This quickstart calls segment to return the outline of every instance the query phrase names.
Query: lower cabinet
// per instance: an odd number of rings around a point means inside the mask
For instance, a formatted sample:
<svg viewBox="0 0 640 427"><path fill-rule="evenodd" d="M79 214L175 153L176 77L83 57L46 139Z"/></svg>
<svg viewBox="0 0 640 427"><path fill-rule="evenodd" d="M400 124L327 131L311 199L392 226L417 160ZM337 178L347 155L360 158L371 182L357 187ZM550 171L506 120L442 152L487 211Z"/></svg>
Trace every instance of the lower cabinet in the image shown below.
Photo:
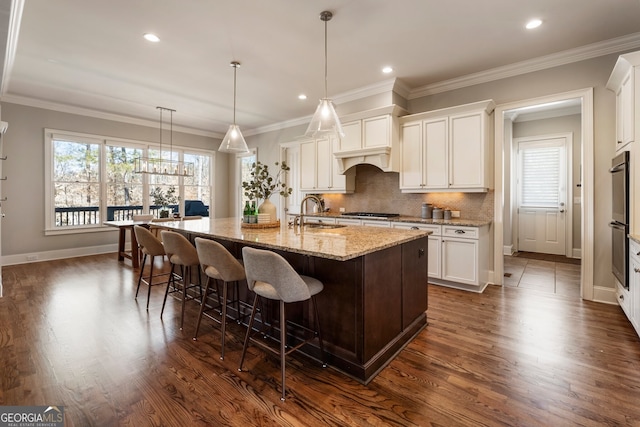
<svg viewBox="0 0 640 427"><path fill-rule="evenodd" d="M618 302L639 335L640 335L640 244L630 239L629 248L628 272L629 276L629 290L625 289L621 284L617 283L616 291Z"/></svg>
<svg viewBox="0 0 640 427"><path fill-rule="evenodd" d="M430 283L476 292L482 292L489 283L489 273L492 268L491 264L491 255L490 238L487 226L477 227L412 223L392 223L393 227L398 228L428 230L432 232L428 241L428 275Z"/></svg>

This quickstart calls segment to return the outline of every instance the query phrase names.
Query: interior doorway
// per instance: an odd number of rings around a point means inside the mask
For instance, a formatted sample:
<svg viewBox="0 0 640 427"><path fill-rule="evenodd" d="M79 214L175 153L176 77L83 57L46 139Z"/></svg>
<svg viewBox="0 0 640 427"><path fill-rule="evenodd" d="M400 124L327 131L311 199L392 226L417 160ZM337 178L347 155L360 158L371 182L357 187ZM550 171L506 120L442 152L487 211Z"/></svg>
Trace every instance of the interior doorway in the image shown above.
<svg viewBox="0 0 640 427"><path fill-rule="evenodd" d="M514 139L535 135L571 133L573 138L571 154L567 153L568 161L572 162L572 171L566 191L565 213L573 222L570 229L571 235L567 240L566 258L572 262L582 259L579 268L579 295L586 299L593 299L593 271L585 267L593 264L593 96L592 89L577 91L503 105L496 107L496 165L502 165L502 168L496 168L496 190L495 203L496 220L494 232L495 242L494 272L496 284L506 284L504 256L514 254L517 248L517 216L517 174L514 143ZM560 129L561 123L566 122L568 117L573 124L568 128Z"/></svg>

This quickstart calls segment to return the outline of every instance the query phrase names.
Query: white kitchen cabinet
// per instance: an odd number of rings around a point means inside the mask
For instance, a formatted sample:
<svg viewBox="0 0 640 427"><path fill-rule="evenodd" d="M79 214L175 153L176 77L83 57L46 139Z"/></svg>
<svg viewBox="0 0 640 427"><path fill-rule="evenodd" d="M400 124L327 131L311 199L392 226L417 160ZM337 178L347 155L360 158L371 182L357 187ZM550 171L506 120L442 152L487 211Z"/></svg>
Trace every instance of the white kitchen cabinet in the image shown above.
<svg viewBox="0 0 640 427"><path fill-rule="evenodd" d="M428 230L432 231L428 244L428 275L430 283L476 292L482 292L489 283L492 260L491 259L491 239L488 225L478 227L430 224L399 222L392 222L392 227L398 228Z"/></svg>
<svg viewBox="0 0 640 427"><path fill-rule="evenodd" d="M367 226L385 228L389 228L392 226L391 225L390 221L378 220L370 220L363 219L361 222L363 226Z"/></svg>
<svg viewBox="0 0 640 427"><path fill-rule="evenodd" d="M336 219L332 217L326 217L308 216L304 216L304 222L307 223L328 224L334 224L336 223Z"/></svg>
<svg viewBox="0 0 640 427"><path fill-rule="evenodd" d="M476 103L402 117L400 121L401 125L400 154L400 189L404 192L458 191L463 192L483 192L493 187L493 159L492 144L493 126L491 117L495 104L490 100Z"/></svg>
<svg viewBox="0 0 640 427"><path fill-rule="evenodd" d="M337 138L331 138L302 141L300 145L300 188L302 192L309 193L346 193L353 192L355 188L355 170L348 171L344 174L340 174L337 166L337 162L333 154L339 142Z"/></svg>
<svg viewBox="0 0 640 427"><path fill-rule="evenodd" d="M614 68L607 84L607 88L613 91L616 95L616 151L620 151L630 143L636 139L635 132L636 113L640 114L640 111L636 111L635 106L636 99L640 99L640 94L637 94L636 81L640 72L640 52L626 54L619 57Z"/></svg>
<svg viewBox="0 0 640 427"><path fill-rule="evenodd" d="M338 217L337 219L336 217L336 224L347 225L362 225L362 221L360 219L352 218L342 218Z"/></svg>
<svg viewBox="0 0 640 427"><path fill-rule="evenodd" d="M343 172L355 165L365 163L374 165L386 172L398 172L399 164L397 151L399 138L399 131L398 116L407 112L396 105L390 106L348 115L341 118L344 135L340 140L339 145L334 154L338 162L339 170Z"/></svg>
<svg viewBox="0 0 640 427"><path fill-rule="evenodd" d="M625 289L621 284L616 281L616 292L619 304L634 327L637 333L640 335L640 244L630 239L629 246L628 272L629 278L629 289Z"/></svg>

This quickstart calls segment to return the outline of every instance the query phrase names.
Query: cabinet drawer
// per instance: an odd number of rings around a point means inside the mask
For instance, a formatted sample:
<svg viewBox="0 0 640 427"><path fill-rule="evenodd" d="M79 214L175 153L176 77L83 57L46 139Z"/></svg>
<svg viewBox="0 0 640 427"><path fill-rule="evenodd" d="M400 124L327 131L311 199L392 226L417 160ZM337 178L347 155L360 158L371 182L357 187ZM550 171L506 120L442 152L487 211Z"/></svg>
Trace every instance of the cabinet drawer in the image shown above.
<svg viewBox="0 0 640 427"><path fill-rule="evenodd" d="M640 244L637 243L633 240L629 239L629 255L632 257L636 257L640 262Z"/></svg>
<svg viewBox="0 0 640 427"><path fill-rule="evenodd" d="M304 216L304 219L305 223L314 223L335 224L336 222L335 218L321 217Z"/></svg>
<svg viewBox="0 0 640 427"><path fill-rule="evenodd" d="M445 237L468 238L471 239L478 239L479 235L479 231L477 227L455 226L444 225L442 228L442 236Z"/></svg>
<svg viewBox="0 0 640 427"><path fill-rule="evenodd" d="M390 221L378 220L362 220L362 225L365 226L377 227L386 228L390 228Z"/></svg>
<svg viewBox="0 0 640 427"><path fill-rule="evenodd" d="M396 222L392 222L392 228L411 229L415 229L431 231L433 236L440 236L442 231L441 230L441 225L426 224L418 223Z"/></svg>

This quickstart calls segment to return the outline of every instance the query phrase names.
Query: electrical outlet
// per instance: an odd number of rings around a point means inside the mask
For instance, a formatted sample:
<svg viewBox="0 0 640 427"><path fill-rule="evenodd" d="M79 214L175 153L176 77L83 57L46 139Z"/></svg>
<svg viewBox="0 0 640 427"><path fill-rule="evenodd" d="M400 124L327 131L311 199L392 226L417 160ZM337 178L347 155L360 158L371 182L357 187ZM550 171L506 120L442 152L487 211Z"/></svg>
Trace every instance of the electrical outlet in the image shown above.
<svg viewBox="0 0 640 427"><path fill-rule="evenodd" d="M27 255L27 261L34 261L38 260L38 255Z"/></svg>
<svg viewBox="0 0 640 427"><path fill-rule="evenodd" d="M339 210L339 212L344 213L346 211L344 207L340 207Z"/></svg>

